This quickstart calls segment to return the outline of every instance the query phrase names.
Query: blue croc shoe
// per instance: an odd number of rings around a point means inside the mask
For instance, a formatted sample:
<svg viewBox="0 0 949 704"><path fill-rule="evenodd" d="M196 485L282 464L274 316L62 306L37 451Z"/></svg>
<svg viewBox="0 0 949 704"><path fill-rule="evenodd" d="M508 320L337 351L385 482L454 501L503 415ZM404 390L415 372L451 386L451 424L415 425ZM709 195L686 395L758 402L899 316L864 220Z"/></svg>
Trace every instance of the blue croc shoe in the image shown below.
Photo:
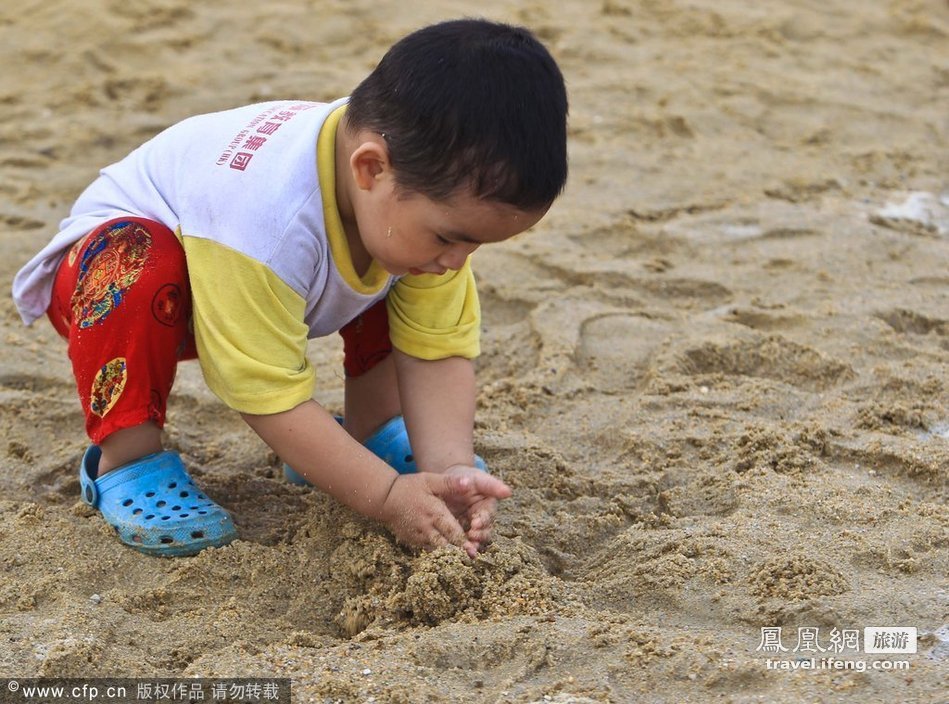
<svg viewBox="0 0 949 704"><path fill-rule="evenodd" d="M366 448L395 469L399 474L409 474L418 472L409 440L403 417L399 415L390 419L363 443ZM292 483L299 485L309 485L308 481L301 475L285 464L284 469L285 478ZM474 461L474 466L483 471L488 471L483 459L476 455ZM342 418L336 417L337 421L343 423Z"/></svg>
<svg viewBox="0 0 949 704"><path fill-rule="evenodd" d="M152 454L96 478L102 450L94 444L87 449L80 468L80 481L83 501L100 511L103 517L115 530L123 543L149 555L168 556L183 556L195 554L206 548L226 545L237 537L237 531L229 514L204 494L193 482L177 453L167 451Z"/></svg>

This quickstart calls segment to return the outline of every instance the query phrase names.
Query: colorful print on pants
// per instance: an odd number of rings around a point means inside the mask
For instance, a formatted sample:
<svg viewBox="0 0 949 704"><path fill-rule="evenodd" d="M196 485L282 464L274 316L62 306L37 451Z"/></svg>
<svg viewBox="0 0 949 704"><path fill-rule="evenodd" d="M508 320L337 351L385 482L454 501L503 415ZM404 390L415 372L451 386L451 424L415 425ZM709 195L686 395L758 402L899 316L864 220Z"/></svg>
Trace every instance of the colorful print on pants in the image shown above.
<svg viewBox="0 0 949 704"><path fill-rule="evenodd" d="M86 328L104 320L119 306L131 287L137 282L143 270L152 239L147 229L136 222L124 221L115 224L91 238L86 245L79 264L77 280L72 304L73 316L80 328Z"/></svg>
<svg viewBox="0 0 949 704"><path fill-rule="evenodd" d="M48 316L59 333L68 340L70 357L90 439L97 444L114 432L150 421L163 428L167 403L179 360L196 357L194 339L190 330L191 298L184 252L175 234L159 223L140 218L125 218L106 222L77 243L64 258L57 273Z"/></svg>
<svg viewBox="0 0 949 704"><path fill-rule="evenodd" d="M119 399L125 387L127 379L126 358L116 358L103 365L96 376L91 389L90 410L100 417L104 417Z"/></svg>

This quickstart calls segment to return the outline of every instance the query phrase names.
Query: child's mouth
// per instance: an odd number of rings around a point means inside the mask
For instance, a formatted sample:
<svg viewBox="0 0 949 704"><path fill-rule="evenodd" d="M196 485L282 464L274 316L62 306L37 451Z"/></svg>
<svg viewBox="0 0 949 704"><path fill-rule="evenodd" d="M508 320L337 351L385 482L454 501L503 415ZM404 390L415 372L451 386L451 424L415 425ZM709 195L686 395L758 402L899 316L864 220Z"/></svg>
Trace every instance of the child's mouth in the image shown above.
<svg viewBox="0 0 949 704"><path fill-rule="evenodd" d="M446 270L434 271L428 271L418 268L410 268L409 273L413 275L430 274L440 275L445 273Z"/></svg>

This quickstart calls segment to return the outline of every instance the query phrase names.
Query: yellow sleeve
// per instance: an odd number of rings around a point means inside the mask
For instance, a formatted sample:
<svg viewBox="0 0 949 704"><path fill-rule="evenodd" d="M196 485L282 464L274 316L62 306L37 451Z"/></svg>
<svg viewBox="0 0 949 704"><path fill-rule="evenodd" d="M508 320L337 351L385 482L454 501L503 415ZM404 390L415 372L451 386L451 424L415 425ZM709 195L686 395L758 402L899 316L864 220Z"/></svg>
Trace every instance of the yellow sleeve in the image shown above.
<svg viewBox="0 0 949 704"><path fill-rule="evenodd" d="M387 295L387 305L390 335L393 346L403 352L414 357L429 360L458 356L471 359L480 355L480 307L476 285L469 259L460 270L440 275L429 274L405 276L396 283Z"/></svg>
<svg viewBox="0 0 949 704"><path fill-rule="evenodd" d="M186 254L192 293L194 328L200 365L209 388L229 406L241 412L265 415L289 410L312 397L315 383L315 373L305 356L308 328L304 321L305 301L266 266L226 246L207 240L184 236L183 243Z"/></svg>

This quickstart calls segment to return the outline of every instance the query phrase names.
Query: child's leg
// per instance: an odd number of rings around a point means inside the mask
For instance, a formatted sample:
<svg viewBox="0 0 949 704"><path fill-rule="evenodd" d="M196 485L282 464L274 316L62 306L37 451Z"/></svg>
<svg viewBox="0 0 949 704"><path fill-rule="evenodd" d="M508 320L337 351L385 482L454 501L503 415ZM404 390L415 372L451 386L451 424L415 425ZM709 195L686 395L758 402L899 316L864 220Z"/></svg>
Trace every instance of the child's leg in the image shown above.
<svg viewBox="0 0 949 704"><path fill-rule="evenodd" d="M68 340L68 349L86 422L87 434L102 450L98 474L162 449L160 435L164 422L167 401L179 359L195 357L193 335L188 331L191 306L186 264L181 244L172 232L157 222L131 217L105 223L71 248L59 268L48 314L56 330Z"/></svg>
<svg viewBox="0 0 949 704"><path fill-rule="evenodd" d="M230 515L197 487L176 452L160 452L166 405L179 359L195 357L194 337L189 333L191 302L184 252L174 233L158 223L137 217L106 222L74 246L60 264L48 313L55 328L68 340L68 348L86 421L87 432L94 444L86 450L79 470L82 499L99 511L123 543L148 554L167 556L192 555L207 547L228 545L238 535Z"/></svg>
<svg viewBox="0 0 949 704"><path fill-rule="evenodd" d="M353 437L362 442L385 423L401 413L398 386L389 333L386 305L384 299L339 330L344 342L345 397L344 426Z"/></svg>

